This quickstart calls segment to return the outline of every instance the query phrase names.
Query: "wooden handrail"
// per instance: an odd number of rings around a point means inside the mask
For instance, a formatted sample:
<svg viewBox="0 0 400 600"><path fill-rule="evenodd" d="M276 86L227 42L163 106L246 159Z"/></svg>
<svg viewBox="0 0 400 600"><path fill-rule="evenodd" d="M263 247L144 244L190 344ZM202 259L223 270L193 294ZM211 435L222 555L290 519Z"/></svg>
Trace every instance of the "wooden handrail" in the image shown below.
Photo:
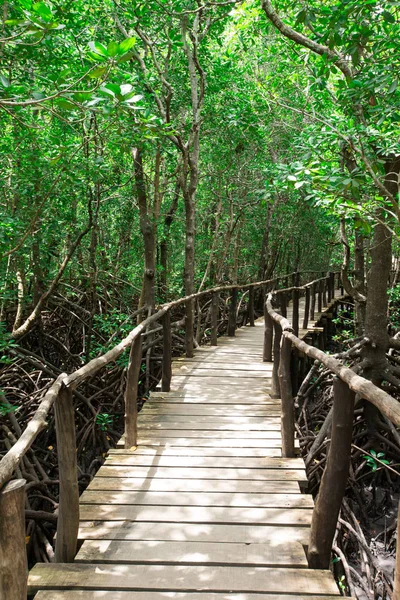
<svg viewBox="0 0 400 600"><path fill-rule="evenodd" d="M274 296L279 296L285 290L277 290L267 296L266 303L266 312L268 316L266 320L265 332L270 331L272 321L275 329L274 354L274 364L271 395L281 398L282 408L281 419L282 441L282 456L287 457L295 456L294 443L295 434L294 415L294 402L291 386L291 364L290 357L292 348L325 366L330 371L335 374L333 390L334 398L331 441L326 464L312 517L308 558L309 568L328 569L337 521L346 486L350 461L354 411L355 394L370 402L396 426L400 426L400 403L368 380L360 376L333 357L299 339L294 333L290 321L273 309L272 302ZM318 304L322 309L322 302L326 305L325 292L329 290L328 298L334 303L341 299L334 300L334 288L332 276L330 273L326 279L311 283L313 294L316 282L318 286ZM308 303L307 309L313 316L315 306Z"/></svg>
<svg viewBox="0 0 400 600"><path fill-rule="evenodd" d="M230 291L236 288L244 290L258 287L269 284L273 284L289 276L285 274L272 279L242 284L233 284L207 289L165 304L160 306L157 312L144 320L138 325L118 344L104 354L93 359L69 375L62 373L50 387L44 396L32 418L21 436L0 461L0 489L10 480L21 459L29 449L38 435L46 426L46 419L60 391L62 385L72 390L76 388L87 379L109 364L116 361L121 354L129 347L138 336L144 333L149 326L161 320L168 311L181 306L190 300L198 299L210 294L219 294L226 291Z"/></svg>
<svg viewBox="0 0 400 600"><path fill-rule="evenodd" d="M272 304L273 294L269 294L267 301L267 310L271 318L281 326L283 335L288 338L299 351L316 360L317 360L348 385L351 390L359 394L364 399L372 403L390 420L397 426L400 427L400 403L380 388L379 388L370 381L358 375L338 360L301 340L292 333L292 327L288 320L281 316L273 309ZM278 289L274 294L281 293Z"/></svg>
<svg viewBox="0 0 400 600"><path fill-rule="evenodd" d="M193 344L194 301L211 294L211 337L213 345L217 343L218 332L219 294L232 291L228 324L228 335L234 335L237 324L237 290L249 290L249 313L250 325L254 325L254 293L257 288L262 288L263 299L269 290L282 280L288 281L290 275L297 284L300 276L298 272L267 280L250 283L219 286L196 293L165 304L135 327L124 339L103 355L93 359L69 375L62 373L46 392L32 418L18 440L0 461L0 506L3 513L8 514L12 507L10 503L13 498L9 492L9 482L22 459L46 424L51 407L55 404L60 487L59 498L56 551L56 561L68 562L74 559L77 543L79 516L79 504L74 416L72 400L72 392L83 382L119 357L130 346L130 353L125 394L125 446L130 447L137 445L137 403L138 383L142 358L142 340L145 335L154 333L154 323L160 322L160 327L155 330L163 332L163 365L162 388L165 392L170 390L172 349L171 334L171 310L182 306L186 306L186 354L191 355ZM16 559L23 567L26 557L24 537L21 526L16 534L18 539L14 547L19 550ZM267 335L264 349L264 360L270 360L273 322L269 316L264 302L265 317L271 326L269 342ZM291 424L290 407L290 387L286 386L286 421ZM282 366L279 373L283 386L289 368L286 361ZM285 292L291 292L297 296L311 283L301 287L290 288ZM20 583L16 583L11 600L22 598L19 588ZM19 518L23 524L23 507L20 501ZM276 371L276 388L279 389L278 375ZM289 346L283 356L287 358ZM279 348L274 347L275 352L279 354ZM325 281L326 277L315 281Z"/></svg>

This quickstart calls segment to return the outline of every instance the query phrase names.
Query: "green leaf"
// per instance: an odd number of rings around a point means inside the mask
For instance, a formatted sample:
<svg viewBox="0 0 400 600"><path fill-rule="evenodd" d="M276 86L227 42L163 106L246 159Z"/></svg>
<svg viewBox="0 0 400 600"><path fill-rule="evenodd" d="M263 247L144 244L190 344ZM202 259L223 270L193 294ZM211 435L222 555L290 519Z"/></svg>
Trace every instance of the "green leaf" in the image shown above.
<svg viewBox="0 0 400 600"><path fill-rule="evenodd" d="M291 181L295 182L297 181L297 177L293 175L288 175L287 179L289 180L287 181Z"/></svg>
<svg viewBox="0 0 400 600"><path fill-rule="evenodd" d="M120 42L118 49L118 54L120 55L124 54L130 50L134 47L136 43L136 38L134 37L130 37L132 38L127 38L127 39Z"/></svg>
<svg viewBox="0 0 400 600"><path fill-rule="evenodd" d="M388 90L388 93L392 93L395 92L398 86L398 78L395 78L390 86Z"/></svg>
<svg viewBox="0 0 400 600"><path fill-rule="evenodd" d="M117 54L119 49L119 45L117 42L113 41L112 41L108 44L107 48L107 52L108 56L113 57Z"/></svg>
<svg viewBox="0 0 400 600"><path fill-rule="evenodd" d="M99 56L106 57L108 56L107 50L104 45L98 42L94 41L90 42L89 43L89 47L92 51L95 54Z"/></svg>
<svg viewBox="0 0 400 600"><path fill-rule="evenodd" d="M101 78L107 70L107 67L97 67L91 71L88 75L88 77L93 78Z"/></svg>
<svg viewBox="0 0 400 600"><path fill-rule="evenodd" d="M44 21L48 22L52 20L53 19L53 15L48 5L47 5L43 2L38 2L33 5L33 11L39 15Z"/></svg>

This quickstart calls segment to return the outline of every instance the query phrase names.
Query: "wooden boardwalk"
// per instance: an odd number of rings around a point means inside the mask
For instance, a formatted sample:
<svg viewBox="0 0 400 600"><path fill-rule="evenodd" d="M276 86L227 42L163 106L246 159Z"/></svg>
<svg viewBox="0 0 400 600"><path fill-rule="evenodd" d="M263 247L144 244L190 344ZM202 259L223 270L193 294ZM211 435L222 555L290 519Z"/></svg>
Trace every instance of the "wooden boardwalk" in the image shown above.
<svg viewBox="0 0 400 600"><path fill-rule="evenodd" d="M301 492L306 481L303 459L281 459L280 402L269 397L272 363L262 363L263 324L259 321L254 328L246 327L236 331L236 338L220 338L218 347L200 347L192 359L182 358L174 361L171 393L154 392L139 415L139 446L130 450L119 447L112 451L81 498L80 517L80 538L83 542L73 564L37 564L29 575L29 588L36 600L159 600L163 599L212 600L332 600L340 594L331 572L308 570L304 548L307 544L313 506L312 497Z"/></svg>

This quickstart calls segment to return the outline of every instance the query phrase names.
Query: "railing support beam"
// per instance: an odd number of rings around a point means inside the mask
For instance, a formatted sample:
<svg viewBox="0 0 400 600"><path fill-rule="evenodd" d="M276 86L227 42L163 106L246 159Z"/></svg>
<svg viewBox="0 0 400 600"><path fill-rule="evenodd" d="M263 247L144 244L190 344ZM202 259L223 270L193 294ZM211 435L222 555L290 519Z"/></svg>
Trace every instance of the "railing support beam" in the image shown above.
<svg viewBox="0 0 400 600"><path fill-rule="evenodd" d="M72 391L63 384L54 405L55 413L55 418L59 475L59 500L55 557L55 561L65 563L73 562L76 554L79 524L79 493L77 473L76 434L74 409L73 404Z"/></svg>
<svg viewBox="0 0 400 600"><path fill-rule="evenodd" d="M235 335L237 319L237 308L238 288L233 288L229 307L228 328L227 335L230 337L234 337Z"/></svg>
<svg viewBox="0 0 400 600"><path fill-rule="evenodd" d="M274 335L274 339L273 348L274 352L273 359L273 366L271 388L271 398L280 398L281 391L280 390L280 383L278 374L279 370L280 358L280 345L281 341L282 331L280 324L274 321L273 320Z"/></svg>
<svg viewBox="0 0 400 600"><path fill-rule="evenodd" d="M7 483L0 492L0 537L1 541L0 548L0 598L6 600L26 600L27 594L27 576L28 572L25 535L25 488L26 480L18 479Z"/></svg>
<svg viewBox="0 0 400 600"><path fill-rule="evenodd" d="M248 310L249 326L251 327L255 327L254 308L255 288L250 286L249 291Z"/></svg>
<svg viewBox="0 0 400 600"><path fill-rule="evenodd" d="M329 569L331 551L339 514L347 482L350 460L353 425L355 394L347 385L337 377L334 377L333 387L334 395L332 430L331 442L326 467L324 471L312 518L308 556L309 567L316 569Z"/></svg>
<svg viewBox="0 0 400 600"><path fill-rule="evenodd" d="M274 324L273 320L269 314L266 305L266 300L263 292L264 298L264 317L265 325L264 334L263 357L263 362L272 362L273 333L274 329Z"/></svg>
<svg viewBox="0 0 400 600"><path fill-rule="evenodd" d="M127 380L125 394L125 448L131 448L137 446L137 407L138 385L142 356L142 335L138 335L133 341L131 346L127 376Z"/></svg>
<svg viewBox="0 0 400 600"><path fill-rule="evenodd" d="M170 392L170 387L172 375L172 345L171 324L171 320L170 311L167 311L162 318L163 336L163 350L162 373L162 392Z"/></svg>
<svg viewBox="0 0 400 600"><path fill-rule="evenodd" d="M295 425L294 402L292 392L290 365L291 361L291 342L282 334L280 346L280 357L278 370L281 404L281 424L282 446L282 457L287 458L291 458L295 456Z"/></svg>

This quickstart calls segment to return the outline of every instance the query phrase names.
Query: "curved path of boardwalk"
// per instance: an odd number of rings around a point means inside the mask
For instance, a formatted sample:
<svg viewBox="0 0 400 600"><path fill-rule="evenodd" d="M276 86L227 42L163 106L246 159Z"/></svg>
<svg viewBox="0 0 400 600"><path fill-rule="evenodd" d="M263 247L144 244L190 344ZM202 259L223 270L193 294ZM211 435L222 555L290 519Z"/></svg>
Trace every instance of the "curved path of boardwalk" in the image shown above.
<svg viewBox="0 0 400 600"><path fill-rule="evenodd" d="M80 538L83 543L73 564L37 564L30 573L29 587L36 600L159 600L163 599L212 600L332 600L340 595L331 572L308 570L305 552L313 508L312 497L304 493L306 478L303 459L281 459L280 402L269 396L272 363L262 363L263 323L258 321L256 327L237 330L235 338L220 338L217 347L200 347L192 359L182 358L174 361L171 393L153 392L139 415L139 446L128 451L122 446L112 451L81 498L80 517Z"/></svg>

